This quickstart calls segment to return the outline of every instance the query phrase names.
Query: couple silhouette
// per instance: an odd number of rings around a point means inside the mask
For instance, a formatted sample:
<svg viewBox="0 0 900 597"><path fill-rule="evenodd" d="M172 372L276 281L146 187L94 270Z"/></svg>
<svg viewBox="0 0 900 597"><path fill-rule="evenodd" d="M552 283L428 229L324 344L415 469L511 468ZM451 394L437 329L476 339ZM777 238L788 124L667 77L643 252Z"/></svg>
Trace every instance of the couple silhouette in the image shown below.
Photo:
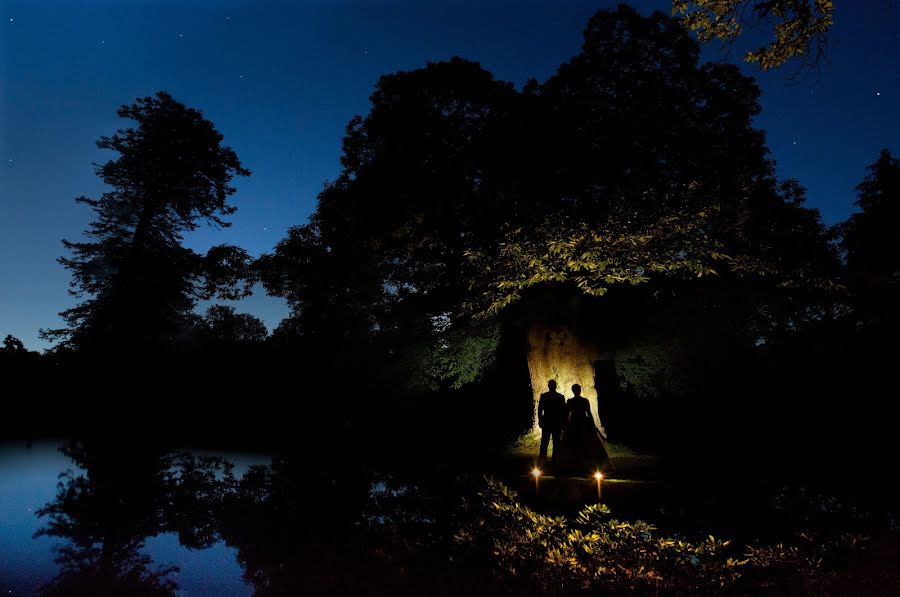
<svg viewBox="0 0 900 597"><path fill-rule="evenodd" d="M556 380L549 380L548 385L549 391L541 394L538 405L538 423L541 430L541 440L539 458L545 461L551 438L553 443L551 462L557 469L582 472L590 470L604 469L609 463L609 457L604 444L606 433L601 423L599 428L595 425L588 399L581 395L582 387L576 383L572 387L573 398L567 401L563 395L556 391L557 385Z"/></svg>

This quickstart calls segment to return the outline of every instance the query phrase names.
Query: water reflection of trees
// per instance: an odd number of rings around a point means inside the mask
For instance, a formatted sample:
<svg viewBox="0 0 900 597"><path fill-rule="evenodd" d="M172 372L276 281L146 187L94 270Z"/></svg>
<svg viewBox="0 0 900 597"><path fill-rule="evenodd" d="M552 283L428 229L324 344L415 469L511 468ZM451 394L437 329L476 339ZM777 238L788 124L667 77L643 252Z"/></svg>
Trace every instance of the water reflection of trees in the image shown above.
<svg viewBox="0 0 900 597"><path fill-rule="evenodd" d="M244 579L258 597L305 594L374 595L544 594L553 586L587 587L598 590L666 589L722 587L748 593L789 582L802 593L821 586L835 570L844 568L862 540L855 517L839 536L834 516L801 530L799 543L755 544L742 561L734 559L744 552L726 549L727 543L652 534L646 522L613 520L608 510L591 507L574 516L555 518L531 511L503 487L436 468L380 475L341 456L326 454L312 460L302 454L277 458L269 465L251 466L241 478L233 475L233 465L224 459L95 440L70 445L63 450L76 466L61 476L56 498L37 513L47 522L37 534L67 540L57 549L58 575L42 589L42 595L157 596L177 594L176 567L152 560L143 550L147 538L166 533L177 534L180 545L199 550L221 541L236 551ZM765 503L735 502L744 517L770 512ZM797 529L788 524L778 534L792 539Z"/></svg>
<svg viewBox="0 0 900 597"><path fill-rule="evenodd" d="M374 484L372 472L340 455L324 455L312 460L299 454L276 458L269 465L252 465L240 478L233 475L233 465L225 459L96 440L68 445L62 451L73 460L73 468L61 475L56 498L37 512L47 523L37 534L67 540L56 549L60 572L41 592L45 595L176 595L178 567L155 561L143 551L147 539L165 533L175 533L181 546L201 550L219 541L236 550L244 580L258 596L318 594L413 594L428 587L411 582L411 567L426 571L419 580L433 586L434 559L426 562L421 553L445 562L444 555L434 551L434 520L429 518L437 504L422 499L423 493L392 476ZM427 494L453 494L430 488Z"/></svg>
<svg viewBox="0 0 900 597"><path fill-rule="evenodd" d="M181 544L193 548L207 547L216 540L215 516L225 488L232 483L230 464L221 459L200 457L122 443L91 441L70 444L62 449L77 468L66 471L60 477L56 498L37 512L38 516L47 518L47 523L36 535L68 540L56 548L56 561L60 567L58 575L41 590L44 595L174 595L177 587L171 576L179 570L174 566L155 563L142 551L147 538L170 532L177 533Z"/></svg>
<svg viewBox="0 0 900 597"><path fill-rule="evenodd" d="M270 466L253 466L235 484L232 491L228 493L219 526L221 539L238 551L238 559L244 570L244 580L253 587L257 596L279 595L341 593L349 585L359 580L355 572L359 562L357 544L359 513L367 497L370 484L366 472L346 462L338 462L327 457L314 460L296 456L275 459Z"/></svg>

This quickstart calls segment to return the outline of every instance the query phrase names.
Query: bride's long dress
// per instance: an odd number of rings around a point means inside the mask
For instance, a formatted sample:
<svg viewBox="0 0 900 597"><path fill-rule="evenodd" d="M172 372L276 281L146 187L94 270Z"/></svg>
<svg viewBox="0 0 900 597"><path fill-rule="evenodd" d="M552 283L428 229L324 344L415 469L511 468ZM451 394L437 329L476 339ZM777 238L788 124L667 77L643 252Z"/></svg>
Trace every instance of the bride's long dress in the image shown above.
<svg viewBox="0 0 900 597"><path fill-rule="evenodd" d="M609 464L609 457L599 433L594 423L588 399L580 397L574 397L567 401L567 423L562 436L561 446L560 465L562 469L568 472L578 474L589 474L607 468Z"/></svg>

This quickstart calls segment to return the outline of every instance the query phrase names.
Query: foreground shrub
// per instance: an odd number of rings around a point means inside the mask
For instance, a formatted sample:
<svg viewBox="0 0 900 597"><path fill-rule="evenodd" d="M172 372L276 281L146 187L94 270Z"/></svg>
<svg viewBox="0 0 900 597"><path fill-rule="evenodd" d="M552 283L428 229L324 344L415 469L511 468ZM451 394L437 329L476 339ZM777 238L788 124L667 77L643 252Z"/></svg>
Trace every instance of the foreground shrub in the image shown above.
<svg viewBox="0 0 900 597"><path fill-rule="evenodd" d="M691 541L675 537L657 536L652 525L639 521L624 521L614 518L607 507L601 504L587 506L573 517L552 517L537 513L519 503L516 494L499 482L489 480L476 499L468 502L455 539L461 555L470 561L487 561L498 576L522 582L543 593L553 595L577 592L628 593L703 593L760 589L791 586L800 591L812 590L822 579L819 560L805 556L805 550L792 546L759 547L742 554L729 543L710 536L705 541Z"/></svg>

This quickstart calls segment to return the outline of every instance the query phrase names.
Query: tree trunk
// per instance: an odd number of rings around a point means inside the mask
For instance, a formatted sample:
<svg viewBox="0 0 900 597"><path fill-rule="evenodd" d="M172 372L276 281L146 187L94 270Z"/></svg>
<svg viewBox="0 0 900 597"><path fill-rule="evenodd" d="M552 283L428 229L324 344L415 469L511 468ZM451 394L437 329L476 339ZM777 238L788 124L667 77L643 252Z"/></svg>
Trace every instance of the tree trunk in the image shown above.
<svg viewBox="0 0 900 597"><path fill-rule="evenodd" d="M598 406L594 364L600 357L599 349L576 333L574 326L563 324L554 324L537 321L530 326L528 333L528 351L527 358L533 394L534 417L532 429L532 433L539 434L537 411L540 394L548 390L548 381L552 379L557 382L559 392L565 395L567 399L573 397L572 384L579 384L582 389L582 395L589 400L595 422L599 427Z"/></svg>

